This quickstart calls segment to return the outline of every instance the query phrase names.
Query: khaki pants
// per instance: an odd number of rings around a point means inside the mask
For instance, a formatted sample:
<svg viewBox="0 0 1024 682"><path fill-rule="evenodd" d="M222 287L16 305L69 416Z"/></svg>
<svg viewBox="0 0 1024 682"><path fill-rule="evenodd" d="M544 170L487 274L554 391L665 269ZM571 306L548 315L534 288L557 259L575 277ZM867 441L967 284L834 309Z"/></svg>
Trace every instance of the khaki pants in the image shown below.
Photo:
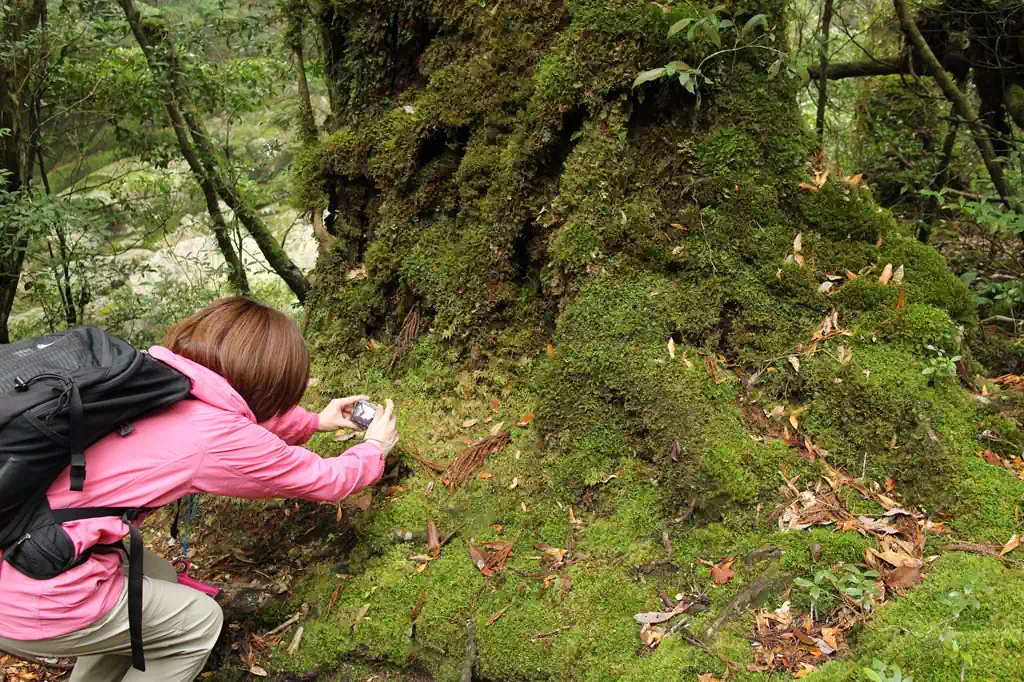
<svg viewBox="0 0 1024 682"><path fill-rule="evenodd" d="M200 673L218 638L223 620L221 608L214 600L199 591L178 584L175 570L169 563L146 549L144 560L143 603L143 633L146 673L132 668L127 605L127 586L111 611L90 626L63 636L37 641L12 640L0 637L0 649L16 656L29 659L52 657L79 657L69 682L192 682Z"/></svg>

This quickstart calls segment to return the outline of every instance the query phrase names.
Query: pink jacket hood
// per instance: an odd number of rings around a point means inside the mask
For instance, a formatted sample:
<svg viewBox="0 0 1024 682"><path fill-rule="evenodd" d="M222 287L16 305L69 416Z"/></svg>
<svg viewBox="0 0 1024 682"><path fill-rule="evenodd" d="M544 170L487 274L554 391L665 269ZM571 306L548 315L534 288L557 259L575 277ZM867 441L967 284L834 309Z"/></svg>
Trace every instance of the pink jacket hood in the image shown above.
<svg viewBox="0 0 1024 682"><path fill-rule="evenodd" d="M239 414L255 424L256 418L244 400L224 377L203 366L173 352L163 346L153 346L148 351L151 356L170 366L189 377L192 383L191 394L196 398L212 406L228 412Z"/></svg>

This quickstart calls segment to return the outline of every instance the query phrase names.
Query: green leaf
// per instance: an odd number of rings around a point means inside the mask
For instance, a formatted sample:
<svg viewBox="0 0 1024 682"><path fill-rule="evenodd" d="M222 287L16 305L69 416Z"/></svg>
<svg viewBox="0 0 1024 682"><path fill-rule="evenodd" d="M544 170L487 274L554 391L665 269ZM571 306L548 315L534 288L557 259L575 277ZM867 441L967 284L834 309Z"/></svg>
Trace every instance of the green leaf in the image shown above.
<svg viewBox="0 0 1024 682"><path fill-rule="evenodd" d="M765 14L757 14L747 21L742 30L741 35L746 36L750 35L757 26L766 26L767 18Z"/></svg>
<svg viewBox="0 0 1024 682"><path fill-rule="evenodd" d="M693 18L685 18L674 23L670 28L668 32L668 38L683 30L687 28L694 20Z"/></svg>
<svg viewBox="0 0 1024 682"><path fill-rule="evenodd" d="M690 71L689 65L682 61L677 60L672 62L671 62L665 66L665 76L671 77L677 73Z"/></svg>
<svg viewBox="0 0 1024 682"><path fill-rule="evenodd" d="M723 20L720 20L718 24L718 28L721 29L733 27L735 25L733 21L727 19Z"/></svg>
<svg viewBox="0 0 1024 682"><path fill-rule="evenodd" d="M700 25L705 38L719 48L721 47L721 40L717 28L709 22L703 21Z"/></svg>
<svg viewBox="0 0 1024 682"><path fill-rule="evenodd" d="M884 678L879 675L880 674L873 669L864 667L862 670L867 678L873 682L887 682Z"/></svg>
<svg viewBox="0 0 1024 682"><path fill-rule="evenodd" d="M776 78L779 72L782 65L782 59L780 58L773 62L769 67L768 72L769 80Z"/></svg>
<svg viewBox="0 0 1024 682"><path fill-rule="evenodd" d="M796 578L793 582L797 585L805 588L814 586L812 582L802 578Z"/></svg>
<svg viewBox="0 0 1024 682"><path fill-rule="evenodd" d="M810 75L807 67L803 65L799 65L796 70L797 73L801 80L803 84L807 84L810 80Z"/></svg>
<svg viewBox="0 0 1024 682"><path fill-rule="evenodd" d="M635 88L639 85L662 77L666 72L666 67L660 67L654 69L648 70L641 73L636 77L632 87Z"/></svg>

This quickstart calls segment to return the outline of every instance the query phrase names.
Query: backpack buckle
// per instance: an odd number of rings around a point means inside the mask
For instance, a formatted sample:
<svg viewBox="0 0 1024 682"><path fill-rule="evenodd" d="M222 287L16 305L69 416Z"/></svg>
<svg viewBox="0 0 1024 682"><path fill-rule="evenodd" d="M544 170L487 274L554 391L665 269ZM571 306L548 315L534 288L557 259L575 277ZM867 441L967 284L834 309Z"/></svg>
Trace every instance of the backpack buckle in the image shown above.
<svg viewBox="0 0 1024 682"><path fill-rule="evenodd" d="M15 378L15 387L16 391L20 392L24 392L28 390L29 386L27 382L20 376Z"/></svg>

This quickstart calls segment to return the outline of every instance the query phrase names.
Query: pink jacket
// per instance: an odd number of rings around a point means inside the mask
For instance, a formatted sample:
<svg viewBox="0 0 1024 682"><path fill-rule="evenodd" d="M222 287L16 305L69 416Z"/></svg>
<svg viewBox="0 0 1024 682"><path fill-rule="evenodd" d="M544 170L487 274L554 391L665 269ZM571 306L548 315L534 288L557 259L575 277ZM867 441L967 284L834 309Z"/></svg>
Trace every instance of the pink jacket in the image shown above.
<svg viewBox="0 0 1024 682"><path fill-rule="evenodd" d="M383 455L375 445L363 442L336 458L326 459L296 445L307 441L318 426L318 416L299 407L259 425L244 401L222 376L156 345L148 352L191 378L193 400L185 400L136 422L134 431L125 438L114 432L87 449L87 477L84 492L70 492L68 469L52 485L48 494L51 507L157 507L171 503L185 495L199 492L252 499L293 497L314 501L335 502L377 481L383 473ZM119 553L96 553L81 565L53 579L39 582L0 561L0 636L18 640L38 640L67 634L93 623L111 610L122 592L124 580ZM120 519L107 517L63 524L79 553L97 544L118 542L129 532Z"/></svg>

